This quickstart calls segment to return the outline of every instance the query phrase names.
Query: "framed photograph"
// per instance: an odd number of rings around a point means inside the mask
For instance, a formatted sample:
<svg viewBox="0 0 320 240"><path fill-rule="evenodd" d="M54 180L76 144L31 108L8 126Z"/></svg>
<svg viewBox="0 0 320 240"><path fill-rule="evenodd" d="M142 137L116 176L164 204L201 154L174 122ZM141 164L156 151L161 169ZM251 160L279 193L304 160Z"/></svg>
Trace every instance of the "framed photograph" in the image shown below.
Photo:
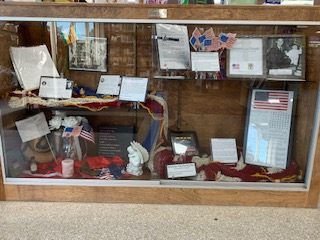
<svg viewBox="0 0 320 240"><path fill-rule="evenodd" d="M81 70L92 71L107 72L107 38L83 38L85 39L78 40L70 45L68 50L69 57L68 62L69 60L69 70Z"/></svg>
<svg viewBox="0 0 320 240"><path fill-rule="evenodd" d="M177 155L182 155L191 156L200 155L200 148L199 146L197 137L196 132L192 131L171 131L170 134L171 142L174 154Z"/></svg>
<svg viewBox="0 0 320 240"><path fill-rule="evenodd" d="M305 80L305 49L306 43L304 35L275 35L266 37L266 57L267 79L296 79Z"/></svg>
<svg viewBox="0 0 320 240"><path fill-rule="evenodd" d="M264 47L264 37L254 36L256 37L237 37L237 40L232 49L228 50L227 55L228 62L227 63L227 77L242 77L249 78L253 77L258 78L265 78L266 74L265 70Z"/></svg>

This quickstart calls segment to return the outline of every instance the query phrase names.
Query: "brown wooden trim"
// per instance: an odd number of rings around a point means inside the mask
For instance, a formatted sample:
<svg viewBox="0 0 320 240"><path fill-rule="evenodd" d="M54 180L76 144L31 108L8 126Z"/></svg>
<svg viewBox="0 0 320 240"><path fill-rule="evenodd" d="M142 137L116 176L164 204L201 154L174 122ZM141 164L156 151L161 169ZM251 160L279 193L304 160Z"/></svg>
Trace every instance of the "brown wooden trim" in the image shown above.
<svg viewBox="0 0 320 240"><path fill-rule="evenodd" d="M3 181L2 170L1 163L0 165L0 201L6 200L5 199L5 193Z"/></svg>
<svg viewBox="0 0 320 240"><path fill-rule="evenodd" d="M320 191L320 170L319 172L320 166L320 132L318 135L316 152L315 154L311 180L310 187L308 194L308 199L306 207L315 208L318 206L319 197Z"/></svg>
<svg viewBox="0 0 320 240"><path fill-rule="evenodd" d="M173 4L163 5L121 4L100 4L78 3L38 3L0 2L0 16L16 17L61 18L84 18L107 19L149 19L148 13L149 9L157 9L159 8L168 10L168 20L239 20L262 21L320 21L319 6L280 6L246 5L178 5Z"/></svg>
<svg viewBox="0 0 320 240"><path fill-rule="evenodd" d="M166 204L195 204L237 206L255 206L290 207L306 207L308 192L282 191L269 191L247 190L210 189L180 188L148 187L108 187L86 186L49 186L27 185L5 185L6 196L6 200L13 201L58 201L81 202L102 202L125 203L143 203Z"/></svg>

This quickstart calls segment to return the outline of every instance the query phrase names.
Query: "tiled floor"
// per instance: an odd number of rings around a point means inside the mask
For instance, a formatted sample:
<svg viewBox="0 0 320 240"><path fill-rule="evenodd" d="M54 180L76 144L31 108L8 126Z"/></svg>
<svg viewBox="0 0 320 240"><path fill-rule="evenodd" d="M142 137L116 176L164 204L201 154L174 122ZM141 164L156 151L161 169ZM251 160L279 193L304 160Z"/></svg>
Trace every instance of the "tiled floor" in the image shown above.
<svg viewBox="0 0 320 240"><path fill-rule="evenodd" d="M67 203L57 202L53 203L37 202L0 202L0 240L23 239L41 240L50 239L84 239L88 240L101 239L116 240L125 239L221 239L243 239L247 240L256 239L262 240L279 239L312 239L316 240L320 239L320 209L269 208L253 207L231 207L209 206L124 204L90 203Z"/></svg>

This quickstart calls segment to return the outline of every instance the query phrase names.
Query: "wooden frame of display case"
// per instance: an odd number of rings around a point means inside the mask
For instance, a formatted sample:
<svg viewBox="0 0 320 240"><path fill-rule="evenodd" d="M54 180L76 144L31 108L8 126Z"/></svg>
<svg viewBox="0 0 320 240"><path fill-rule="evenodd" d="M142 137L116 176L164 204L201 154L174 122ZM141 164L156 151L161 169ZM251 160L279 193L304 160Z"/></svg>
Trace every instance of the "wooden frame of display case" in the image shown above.
<svg viewBox="0 0 320 240"><path fill-rule="evenodd" d="M215 188L199 187L195 185L178 187L169 184L161 186L154 185L146 186L141 185L125 186L103 186L53 185L25 184L21 185L15 184L3 184L0 170L0 200L41 201L67 201L90 202L119 202L142 203L175 204L204 204L227 205L256 206L303 207L317 207L320 185L320 136L316 130L318 140L315 148L311 173L310 185L304 189L268 188L270 189L257 190L249 186L235 185L232 189L221 185ZM102 22L126 22L151 23L163 20L169 23L213 23L237 24L240 20L243 24L254 24L269 25L273 24L296 25L298 21L300 25L320 25L320 7L297 7L261 6L227 6L221 5L217 6L199 5L143 5L66 3L61 4L55 3L20 3L0 2L0 20L17 21L25 20L32 21L41 21L45 18L56 20L62 18L70 20L70 13L74 19ZM168 15L165 19L159 18L159 8ZM312 91L317 91L316 85Z"/></svg>

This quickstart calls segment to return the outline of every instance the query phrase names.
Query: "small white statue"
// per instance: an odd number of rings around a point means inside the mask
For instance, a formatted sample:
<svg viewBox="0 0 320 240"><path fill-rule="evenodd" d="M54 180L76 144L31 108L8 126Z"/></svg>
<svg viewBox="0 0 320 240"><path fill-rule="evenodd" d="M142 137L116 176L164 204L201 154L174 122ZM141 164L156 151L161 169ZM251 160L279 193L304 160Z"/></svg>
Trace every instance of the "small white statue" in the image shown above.
<svg viewBox="0 0 320 240"><path fill-rule="evenodd" d="M137 176L138 176L142 175L143 171L142 169L143 163L147 162L149 158L149 155L146 149L140 144L134 141L130 143L131 145L127 148L129 160L129 162L127 165L126 169L127 173Z"/></svg>

